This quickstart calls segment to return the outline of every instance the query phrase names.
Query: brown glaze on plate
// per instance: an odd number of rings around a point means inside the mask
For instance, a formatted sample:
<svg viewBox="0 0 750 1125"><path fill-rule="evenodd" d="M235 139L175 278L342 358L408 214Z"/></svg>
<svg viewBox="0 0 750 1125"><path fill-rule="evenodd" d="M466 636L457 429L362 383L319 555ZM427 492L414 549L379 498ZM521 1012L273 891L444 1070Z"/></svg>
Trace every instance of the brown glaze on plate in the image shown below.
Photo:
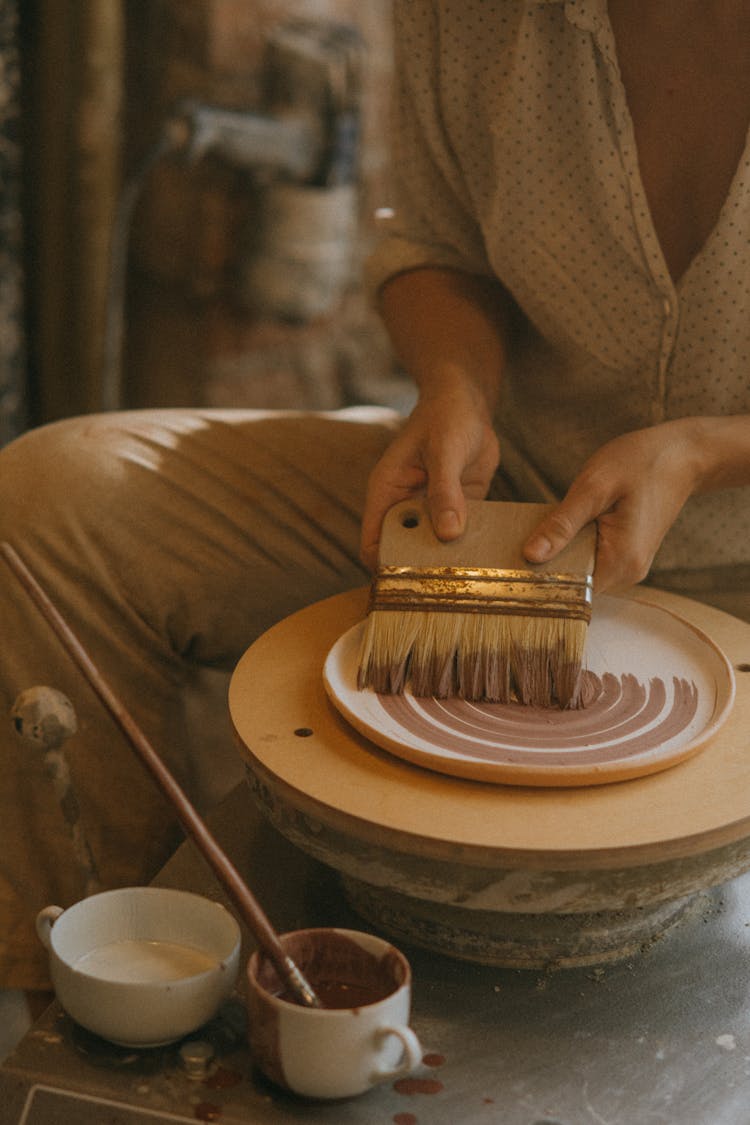
<svg viewBox="0 0 750 1125"><path fill-rule="evenodd" d="M458 777L509 784L552 786L588 785L629 779L668 768L699 750L726 719L734 700L734 676L730 663L708 636L672 612L647 603L602 596L596 601L587 643L583 709L570 711L525 707L519 704L481 704L459 700L418 699L410 694L383 696L355 687L361 624L346 632L332 648L325 663L324 682L331 701L346 719L378 746L419 765Z"/></svg>

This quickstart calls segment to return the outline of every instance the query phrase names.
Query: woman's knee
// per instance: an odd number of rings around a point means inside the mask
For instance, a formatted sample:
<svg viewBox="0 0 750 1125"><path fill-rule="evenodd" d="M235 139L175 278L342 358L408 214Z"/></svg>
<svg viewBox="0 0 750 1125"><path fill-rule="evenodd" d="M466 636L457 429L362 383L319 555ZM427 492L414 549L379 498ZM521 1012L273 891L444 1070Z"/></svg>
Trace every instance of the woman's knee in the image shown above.
<svg viewBox="0 0 750 1125"><path fill-rule="evenodd" d="M43 534L45 521L64 519L86 493L91 494L93 482L101 482L110 454L104 433L98 441L95 426L83 419L75 418L45 425L28 431L0 451L0 524L4 525L5 533L32 528Z"/></svg>

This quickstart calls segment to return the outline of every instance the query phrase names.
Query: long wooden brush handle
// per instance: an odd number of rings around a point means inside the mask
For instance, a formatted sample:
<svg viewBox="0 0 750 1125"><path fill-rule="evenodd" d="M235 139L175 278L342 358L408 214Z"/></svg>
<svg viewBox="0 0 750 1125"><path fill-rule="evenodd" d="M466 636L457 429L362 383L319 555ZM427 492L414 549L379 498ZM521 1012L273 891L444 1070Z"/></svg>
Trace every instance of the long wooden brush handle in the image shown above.
<svg viewBox="0 0 750 1125"><path fill-rule="evenodd" d="M297 966L285 952L268 918L238 872L128 710L111 689L77 637L14 548L6 542L0 542L0 550L7 564L26 590L123 733L142 762L175 810L180 821L224 886L243 919L265 953L269 956L283 980L287 982L299 1000L307 1006L320 1006L317 997Z"/></svg>

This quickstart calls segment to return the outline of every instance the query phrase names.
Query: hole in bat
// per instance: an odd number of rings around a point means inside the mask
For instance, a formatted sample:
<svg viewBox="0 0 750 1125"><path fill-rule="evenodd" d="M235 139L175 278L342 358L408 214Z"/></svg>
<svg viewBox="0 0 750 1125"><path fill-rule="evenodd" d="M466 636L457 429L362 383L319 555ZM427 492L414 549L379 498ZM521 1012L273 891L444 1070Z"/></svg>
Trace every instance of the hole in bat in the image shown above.
<svg viewBox="0 0 750 1125"><path fill-rule="evenodd" d="M309 737L313 735L313 729L308 727L302 727L294 730L294 734L298 737Z"/></svg>
<svg viewBox="0 0 750 1125"><path fill-rule="evenodd" d="M740 672L750 672L750 662L743 662L736 665L736 670Z"/></svg>
<svg viewBox="0 0 750 1125"><path fill-rule="evenodd" d="M402 526L407 529L412 529L418 527L420 523L420 518L418 513L414 511L410 511L404 513L401 519Z"/></svg>

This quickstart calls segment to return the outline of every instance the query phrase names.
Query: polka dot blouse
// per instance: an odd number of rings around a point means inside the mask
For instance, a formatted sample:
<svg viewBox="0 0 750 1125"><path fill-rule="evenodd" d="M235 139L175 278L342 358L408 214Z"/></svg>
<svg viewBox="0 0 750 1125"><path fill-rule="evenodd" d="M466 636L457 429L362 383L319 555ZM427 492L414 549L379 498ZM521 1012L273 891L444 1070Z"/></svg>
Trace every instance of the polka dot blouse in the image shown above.
<svg viewBox="0 0 750 1125"><path fill-rule="evenodd" d="M367 267L373 288L397 272L422 265L453 267L500 278L525 315L505 380L501 419L505 468L529 500L561 496L586 457L616 434L681 416L750 413L750 158L746 150L715 228L676 286L672 281L654 229L639 172L634 137L605 0L442 0L395 0L396 51L393 214ZM750 488L738 488L691 498L662 545L654 569L721 567L750 562Z"/></svg>

